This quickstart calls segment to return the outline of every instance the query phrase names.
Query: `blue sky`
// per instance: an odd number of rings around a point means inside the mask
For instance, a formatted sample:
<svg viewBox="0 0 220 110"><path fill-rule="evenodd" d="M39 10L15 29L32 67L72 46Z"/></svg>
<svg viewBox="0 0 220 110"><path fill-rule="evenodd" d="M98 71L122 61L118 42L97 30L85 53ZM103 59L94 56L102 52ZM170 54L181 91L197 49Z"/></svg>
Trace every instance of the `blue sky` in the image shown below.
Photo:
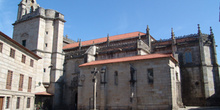
<svg viewBox="0 0 220 110"><path fill-rule="evenodd" d="M175 35L179 36L197 33L197 24L200 24L202 33L210 34L209 27L212 26L216 41L216 45L220 46L220 33L219 10L219 6L220 0L62 0L37 0L37 3L42 7L46 9L53 9L58 11L64 14L66 22L65 24L64 35L68 35L72 39L76 41L79 37L83 41L102 37L106 37L109 32L109 36L120 34L138 31L145 32L146 26L149 25L150 29L150 34L156 39L166 39L171 37L171 28L174 28ZM10 36L12 36L13 28L12 24L16 20L18 5L21 0L0 0L0 30ZM220 61L220 50L217 46L218 62Z"/></svg>

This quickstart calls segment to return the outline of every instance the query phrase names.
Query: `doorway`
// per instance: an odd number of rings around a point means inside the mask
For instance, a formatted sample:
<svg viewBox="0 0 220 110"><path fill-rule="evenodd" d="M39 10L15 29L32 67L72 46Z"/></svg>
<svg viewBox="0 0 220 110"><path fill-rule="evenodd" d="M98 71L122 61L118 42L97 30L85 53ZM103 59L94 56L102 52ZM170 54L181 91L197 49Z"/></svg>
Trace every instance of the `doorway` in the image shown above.
<svg viewBox="0 0 220 110"><path fill-rule="evenodd" d="M3 105L4 97L0 97L0 110L3 110Z"/></svg>

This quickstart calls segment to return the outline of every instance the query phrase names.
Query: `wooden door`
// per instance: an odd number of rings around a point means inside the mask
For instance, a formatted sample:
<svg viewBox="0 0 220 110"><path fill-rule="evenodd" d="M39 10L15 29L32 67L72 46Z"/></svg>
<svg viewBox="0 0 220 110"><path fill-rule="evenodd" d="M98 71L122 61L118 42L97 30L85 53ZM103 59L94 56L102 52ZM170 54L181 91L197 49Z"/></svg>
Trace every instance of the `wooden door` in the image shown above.
<svg viewBox="0 0 220 110"><path fill-rule="evenodd" d="M3 110L3 104L4 98L2 97L0 97L0 110Z"/></svg>

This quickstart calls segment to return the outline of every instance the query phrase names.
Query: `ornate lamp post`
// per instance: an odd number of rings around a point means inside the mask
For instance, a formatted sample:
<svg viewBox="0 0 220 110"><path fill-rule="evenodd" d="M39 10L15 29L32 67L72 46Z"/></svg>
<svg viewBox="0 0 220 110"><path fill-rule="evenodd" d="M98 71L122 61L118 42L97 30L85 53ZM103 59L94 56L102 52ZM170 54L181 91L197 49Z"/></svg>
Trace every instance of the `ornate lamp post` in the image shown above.
<svg viewBox="0 0 220 110"><path fill-rule="evenodd" d="M91 73L92 75L93 73L93 79L92 80L94 84L93 87L93 110L96 110L96 89L97 81L96 74L100 72L96 69L98 68L94 68L93 72L92 70Z"/></svg>

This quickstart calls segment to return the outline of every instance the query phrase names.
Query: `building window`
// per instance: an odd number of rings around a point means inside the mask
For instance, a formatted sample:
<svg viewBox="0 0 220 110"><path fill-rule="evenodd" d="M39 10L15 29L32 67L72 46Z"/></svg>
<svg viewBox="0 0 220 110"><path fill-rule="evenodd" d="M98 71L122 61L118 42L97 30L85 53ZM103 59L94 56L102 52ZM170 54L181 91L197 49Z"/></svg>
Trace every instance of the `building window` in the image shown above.
<svg viewBox="0 0 220 110"><path fill-rule="evenodd" d="M134 87L136 80L136 69L132 66L130 66L130 79L131 77L130 82L131 86Z"/></svg>
<svg viewBox="0 0 220 110"><path fill-rule="evenodd" d="M26 40L22 40L22 44L25 48L26 46Z"/></svg>
<svg viewBox="0 0 220 110"><path fill-rule="evenodd" d="M23 89L23 85L24 75L20 74L19 87L19 91L22 91Z"/></svg>
<svg viewBox="0 0 220 110"><path fill-rule="evenodd" d="M24 63L25 63L26 59L26 56L24 55L22 55L22 59L21 62Z"/></svg>
<svg viewBox="0 0 220 110"><path fill-rule="evenodd" d="M149 84L153 84L154 80L154 78L153 69L148 69L147 72L148 82Z"/></svg>
<svg viewBox="0 0 220 110"><path fill-rule="evenodd" d="M30 98L27 98L27 107L25 108L30 108Z"/></svg>
<svg viewBox="0 0 220 110"><path fill-rule="evenodd" d="M176 80L179 81L179 77L177 76L179 76L177 72L176 73Z"/></svg>
<svg viewBox="0 0 220 110"><path fill-rule="evenodd" d="M30 12L31 14L34 10L32 5L30 8Z"/></svg>
<svg viewBox="0 0 220 110"><path fill-rule="evenodd" d="M17 97L16 109L19 109L20 107L20 97Z"/></svg>
<svg viewBox="0 0 220 110"><path fill-rule="evenodd" d="M118 85L118 72L116 70L114 74L115 85Z"/></svg>
<svg viewBox="0 0 220 110"><path fill-rule="evenodd" d="M0 42L0 52L2 52L3 48L3 43Z"/></svg>
<svg viewBox="0 0 220 110"><path fill-rule="evenodd" d="M7 97L6 102L6 109L9 109L10 103L10 97Z"/></svg>
<svg viewBox="0 0 220 110"><path fill-rule="evenodd" d="M32 82L32 77L29 77L28 82L28 92L31 92Z"/></svg>
<svg viewBox="0 0 220 110"><path fill-rule="evenodd" d="M34 60L30 59L30 65L32 68L34 64Z"/></svg>
<svg viewBox="0 0 220 110"><path fill-rule="evenodd" d="M11 89L12 82L13 72L9 70L8 69L7 80L6 85L6 89Z"/></svg>
<svg viewBox="0 0 220 110"><path fill-rule="evenodd" d="M185 63L192 63L192 56L191 52L185 52Z"/></svg>
<svg viewBox="0 0 220 110"><path fill-rule="evenodd" d="M45 43L45 47L47 47L47 43Z"/></svg>
<svg viewBox="0 0 220 110"><path fill-rule="evenodd" d="M43 71L46 72L46 69L44 67Z"/></svg>
<svg viewBox="0 0 220 110"><path fill-rule="evenodd" d="M10 57L15 58L15 50L11 48L10 53Z"/></svg>

